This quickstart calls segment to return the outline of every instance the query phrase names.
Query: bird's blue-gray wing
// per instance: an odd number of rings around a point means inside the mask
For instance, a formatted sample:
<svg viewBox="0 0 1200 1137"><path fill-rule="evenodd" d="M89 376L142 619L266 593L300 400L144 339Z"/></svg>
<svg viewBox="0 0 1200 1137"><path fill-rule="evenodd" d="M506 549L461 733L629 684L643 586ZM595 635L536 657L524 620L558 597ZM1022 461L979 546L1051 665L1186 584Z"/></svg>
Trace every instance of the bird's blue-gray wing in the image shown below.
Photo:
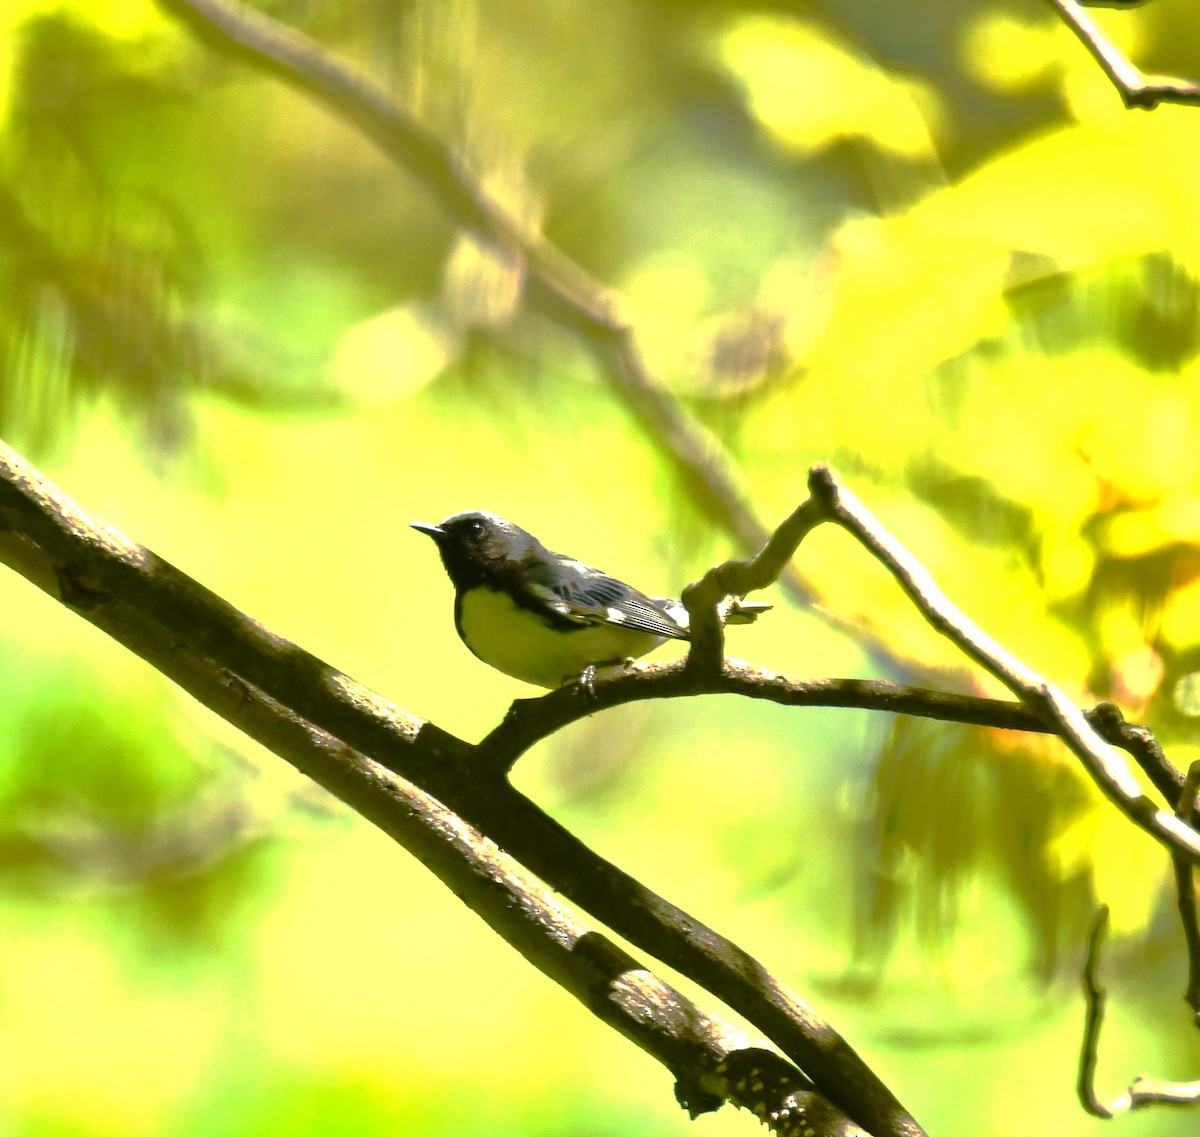
<svg viewBox="0 0 1200 1137"><path fill-rule="evenodd" d="M545 571L530 573L526 579L530 588L554 610L567 619L583 624L603 623L667 638L688 639L687 631L654 601L626 584L584 564L565 558L546 565Z"/></svg>

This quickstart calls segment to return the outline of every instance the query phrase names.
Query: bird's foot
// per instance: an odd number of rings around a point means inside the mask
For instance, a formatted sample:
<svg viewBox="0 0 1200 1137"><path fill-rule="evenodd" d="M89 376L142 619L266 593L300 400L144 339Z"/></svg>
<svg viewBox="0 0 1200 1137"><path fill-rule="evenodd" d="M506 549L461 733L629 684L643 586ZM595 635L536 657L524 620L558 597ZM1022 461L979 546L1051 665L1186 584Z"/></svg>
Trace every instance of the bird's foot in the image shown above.
<svg viewBox="0 0 1200 1137"><path fill-rule="evenodd" d="M626 670L636 662L635 657L628 657L621 659L613 659L587 665L583 670L574 680L589 698L596 698L595 681L601 669L606 678L610 678ZM564 686L572 680L568 678L564 680Z"/></svg>

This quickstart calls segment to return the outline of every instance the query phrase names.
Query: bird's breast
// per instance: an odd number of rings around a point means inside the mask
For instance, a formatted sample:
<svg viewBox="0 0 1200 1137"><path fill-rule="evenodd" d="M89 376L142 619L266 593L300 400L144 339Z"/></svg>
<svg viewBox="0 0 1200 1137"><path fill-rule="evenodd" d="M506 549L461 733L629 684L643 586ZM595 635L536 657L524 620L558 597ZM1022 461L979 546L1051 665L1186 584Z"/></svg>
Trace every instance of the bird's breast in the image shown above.
<svg viewBox="0 0 1200 1137"><path fill-rule="evenodd" d="M582 672L588 665L641 656L664 640L646 632L599 623L563 628L561 622L554 627L536 611L517 604L506 592L481 587L461 592L456 601L456 625L465 645L480 659L508 675L540 686L554 688Z"/></svg>

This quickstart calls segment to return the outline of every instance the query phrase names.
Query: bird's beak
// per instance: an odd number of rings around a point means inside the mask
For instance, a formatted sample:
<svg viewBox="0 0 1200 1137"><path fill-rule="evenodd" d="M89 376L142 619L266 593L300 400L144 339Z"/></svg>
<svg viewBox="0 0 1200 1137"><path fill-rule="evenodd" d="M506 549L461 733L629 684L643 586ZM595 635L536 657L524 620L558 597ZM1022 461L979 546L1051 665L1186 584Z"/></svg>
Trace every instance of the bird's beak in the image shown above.
<svg viewBox="0 0 1200 1137"><path fill-rule="evenodd" d="M410 527L429 536L437 541L445 536L445 531L440 526L421 522L412 522Z"/></svg>

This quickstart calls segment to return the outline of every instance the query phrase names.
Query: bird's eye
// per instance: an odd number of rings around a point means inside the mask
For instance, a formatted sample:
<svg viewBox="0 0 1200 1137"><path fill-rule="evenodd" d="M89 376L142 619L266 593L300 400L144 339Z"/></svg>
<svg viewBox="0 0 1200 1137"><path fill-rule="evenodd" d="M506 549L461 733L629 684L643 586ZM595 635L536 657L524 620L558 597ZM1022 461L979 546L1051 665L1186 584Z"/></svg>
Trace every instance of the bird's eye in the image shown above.
<svg viewBox="0 0 1200 1137"><path fill-rule="evenodd" d="M485 528L483 522L478 519L472 519L467 525L467 531L469 536L473 538L479 538L483 533Z"/></svg>

